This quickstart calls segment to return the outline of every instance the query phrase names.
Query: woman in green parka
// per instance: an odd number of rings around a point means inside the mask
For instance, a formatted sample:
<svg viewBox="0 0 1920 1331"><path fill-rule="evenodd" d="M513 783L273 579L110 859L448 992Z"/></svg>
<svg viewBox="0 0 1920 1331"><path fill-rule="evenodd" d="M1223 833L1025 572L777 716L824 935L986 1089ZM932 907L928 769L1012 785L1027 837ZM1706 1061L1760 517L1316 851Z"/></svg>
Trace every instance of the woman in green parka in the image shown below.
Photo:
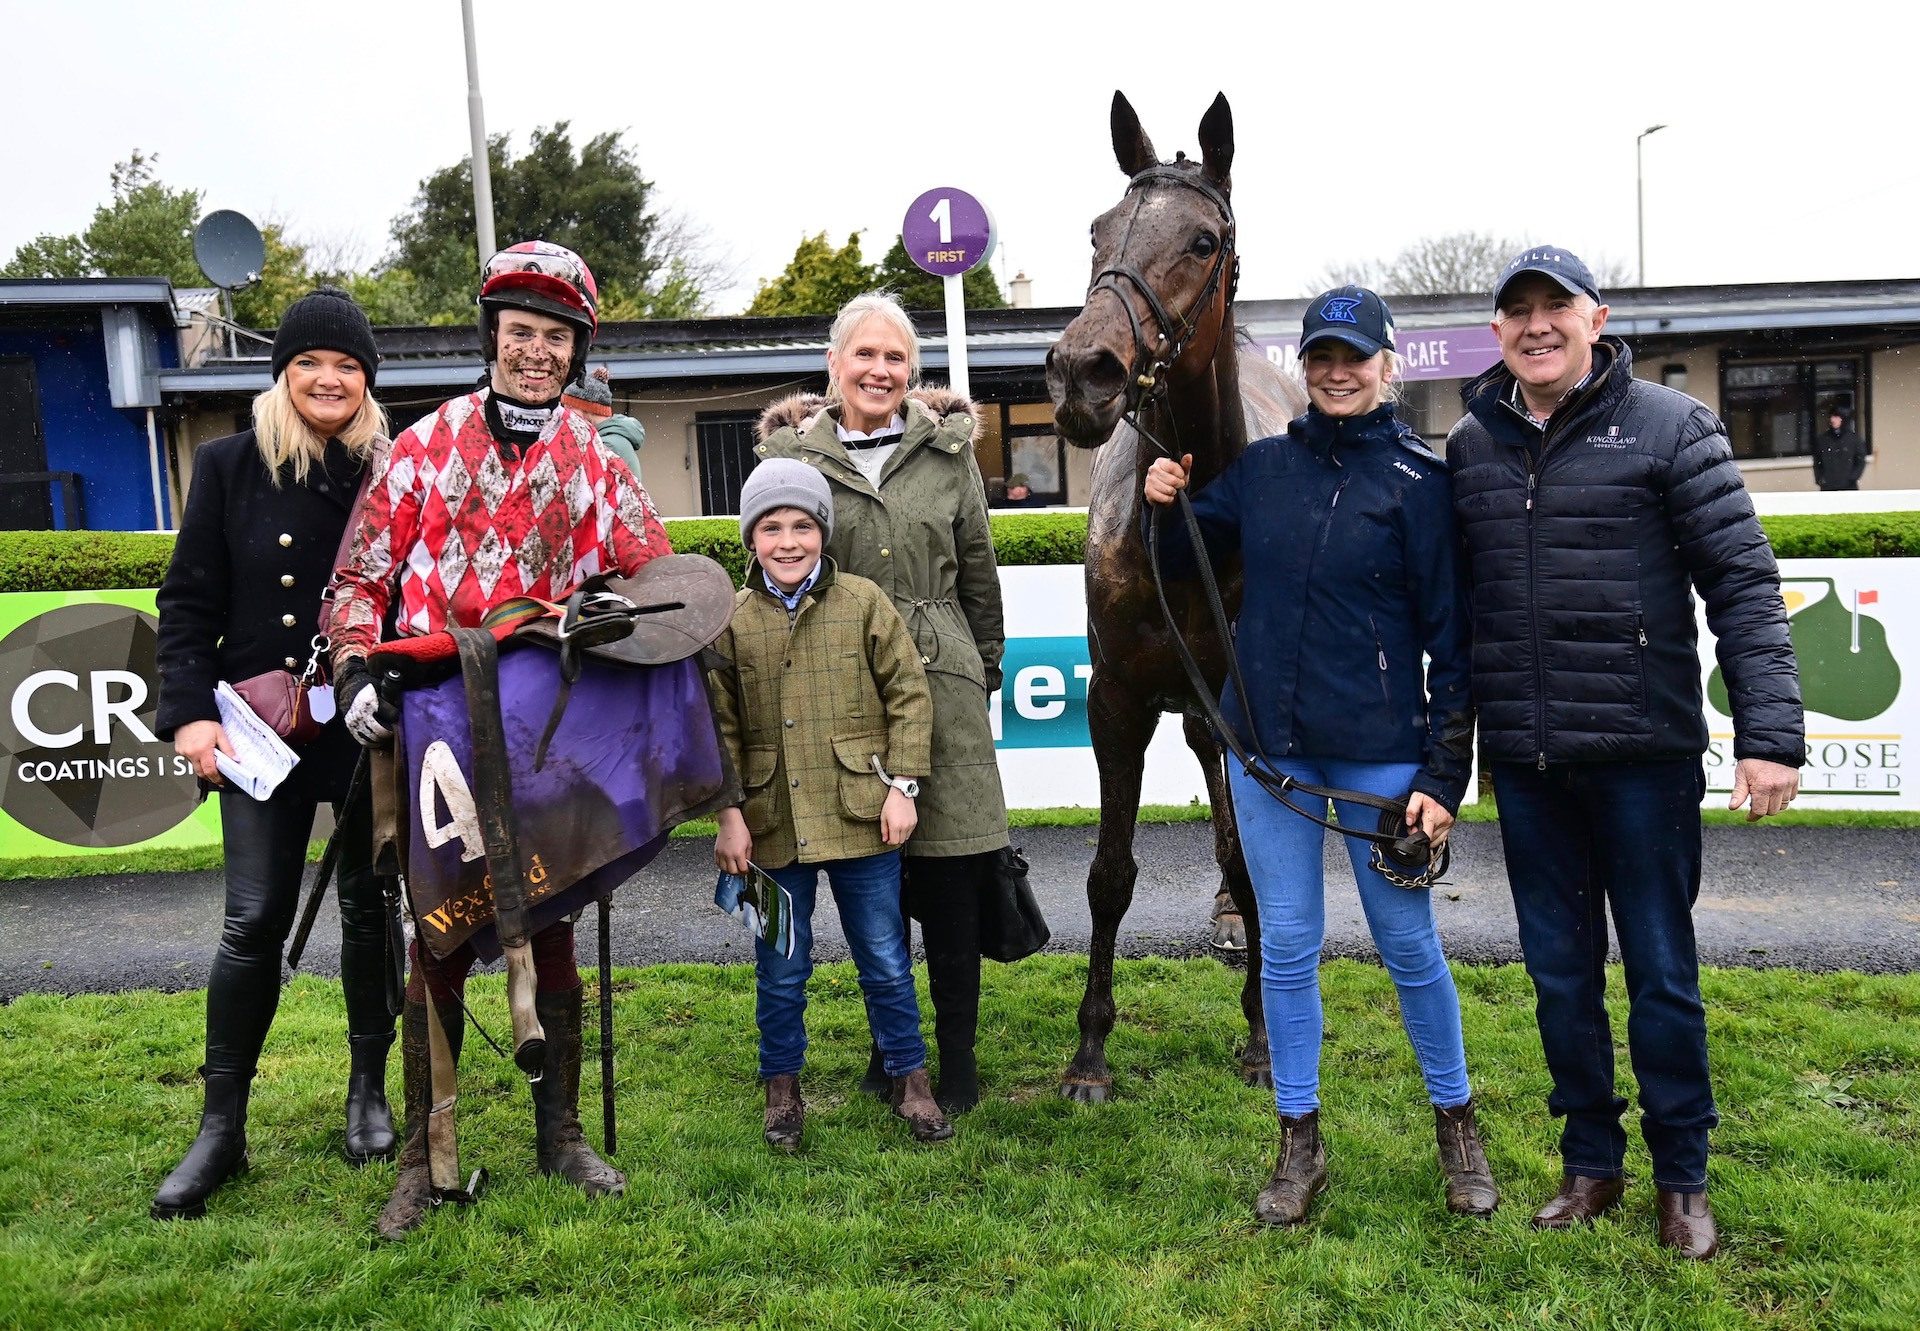
<svg viewBox="0 0 1920 1331"><path fill-rule="evenodd" d="M1005 806L988 716L988 695L1000 686L1004 634L1001 599L984 489L971 446L979 427L971 402L944 389L918 388L919 352L914 325L893 297L874 292L847 302L834 321L828 354L829 396L798 395L774 404L760 418L757 457L794 457L817 466L832 486L836 520L827 552L843 570L872 580L888 592L918 645L935 703L931 775L921 786L918 829L907 844L904 891L908 913L921 922L939 1058L936 1098L949 1115L973 1106L979 1093L974 1049L980 986L979 910L984 886L1008 840ZM877 1053L862 1087L883 1091L888 1084Z"/></svg>

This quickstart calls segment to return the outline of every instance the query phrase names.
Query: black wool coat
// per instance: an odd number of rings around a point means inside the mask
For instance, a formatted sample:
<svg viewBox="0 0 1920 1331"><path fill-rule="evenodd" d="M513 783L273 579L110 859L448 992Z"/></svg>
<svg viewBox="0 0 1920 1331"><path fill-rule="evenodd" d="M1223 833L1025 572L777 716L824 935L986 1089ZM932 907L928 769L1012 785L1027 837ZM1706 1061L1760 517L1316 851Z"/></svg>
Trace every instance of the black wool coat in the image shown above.
<svg viewBox="0 0 1920 1331"><path fill-rule="evenodd" d="M164 739L189 722L218 719L213 687L281 667L298 673L307 663L320 617L320 605L366 464L334 440L302 484L285 472L277 488L259 452L253 430L202 444L195 456L192 483L172 559L157 596L159 695L155 729ZM343 798L357 749L338 716L303 752L288 787L329 801Z"/></svg>
<svg viewBox="0 0 1920 1331"><path fill-rule="evenodd" d="M1483 759L1541 764L1693 757L1707 748L1693 593L1703 598L1733 706L1736 754L1800 767L1804 757L1804 726L1797 672L1775 560L1716 416L1684 393L1633 378L1631 352L1617 339L1605 336L1596 346L1592 378L1553 413L1541 438L1509 402L1515 377L1498 365L1462 390L1469 412L1452 430L1447 447L1457 523L1468 564L1473 618L1472 685Z"/></svg>

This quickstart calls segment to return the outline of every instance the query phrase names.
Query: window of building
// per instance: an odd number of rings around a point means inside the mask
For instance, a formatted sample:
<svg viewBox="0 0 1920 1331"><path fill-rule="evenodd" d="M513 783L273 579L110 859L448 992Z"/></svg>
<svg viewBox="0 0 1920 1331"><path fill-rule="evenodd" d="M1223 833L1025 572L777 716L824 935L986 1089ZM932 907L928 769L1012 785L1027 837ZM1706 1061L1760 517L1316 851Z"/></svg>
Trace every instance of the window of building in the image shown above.
<svg viewBox="0 0 1920 1331"><path fill-rule="evenodd" d="M1415 430L1437 451L1441 450L1448 434L1464 413L1460 392L1462 381L1458 379L1423 379L1403 382L1396 404L1396 416Z"/></svg>
<svg viewBox="0 0 1920 1331"><path fill-rule="evenodd" d="M1002 475L1010 480L1015 475L1025 476L1031 495L1031 502L1057 505L1066 503L1067 482L1066 445L1054 431L1051 405L1043 404L1002 404L1001 412Z"/></svg>
<svg viewBox="0 0 1920 1331"><path fill-rule="evenodd" d="M737 514L742 486L755 461L753 432L758 412L698 413L695 418L695 432L700 474L701 512L708 515Z"/></svg>
<svg viewBox="0 0 1920 1331"><path fill-rule="evenodd" d="M1814 435L1827 428L1827 416L1836 409L1844 410L1864 439L1872 439L1865 425L1865 361L1858 356L1774 361L1734 360L1723 362L1721 373L1721 414L1727 425L1734 457L1747 460L1810 456Z"/></svg>

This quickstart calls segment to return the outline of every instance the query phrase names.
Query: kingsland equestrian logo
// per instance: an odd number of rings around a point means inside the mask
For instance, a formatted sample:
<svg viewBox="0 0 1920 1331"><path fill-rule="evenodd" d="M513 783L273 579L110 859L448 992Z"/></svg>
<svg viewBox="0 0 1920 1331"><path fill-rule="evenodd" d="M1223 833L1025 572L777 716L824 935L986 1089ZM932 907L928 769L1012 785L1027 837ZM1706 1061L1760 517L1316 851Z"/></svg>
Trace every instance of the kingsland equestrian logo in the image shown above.
<svg viewBox="0 0 1920 1331"><path fill-rule="evenodd" d="M1354 324L1358 322L1355 310L1361 299L1360 297L1331 297L1323 306L1319 315L1324 321Z"/></svg>
<svg viewBox="0 0 1920 1331"><path fill-rule="evenodd" d="M1597 448L1618 449L1625 449L1637 443L1637 436L1622 436L1620 426L1609 426L1604 435L1589 435L1586 441Z"/></svg>

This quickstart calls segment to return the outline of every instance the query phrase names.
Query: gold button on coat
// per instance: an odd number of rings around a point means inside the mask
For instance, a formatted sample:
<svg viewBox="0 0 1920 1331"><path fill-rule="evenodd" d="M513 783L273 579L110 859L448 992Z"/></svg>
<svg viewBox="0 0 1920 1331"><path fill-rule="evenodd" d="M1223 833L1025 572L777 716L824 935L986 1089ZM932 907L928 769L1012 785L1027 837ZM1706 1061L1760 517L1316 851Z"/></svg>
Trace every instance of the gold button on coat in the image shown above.
<svg viewBox="0 0 1920 1331"><path fill-rule="evenodd" d="M299 664L296 658L291 656L284 658L285 667L290 670L296 668Z"/></svg>
<svg viewBox="0 0 1920 1331"><path fill-rule="evenodd" d="M290 574L283 574L280 579L281 585L286 588L290 588L294 586L295 582L294 576Z"/></svg>
<svg viewBox="0 0 1920 1331"><path fill-rule="evenodd" d="M290 547L294 541L290 533L281 533L278 538L279 544L283 547Z"/></svg>
<svg viewBox="0 0 1920 1331"><path fill-rule="evenodd" d="M282 620L283 626L290 628L296 623L296 619L294 615L289 613L282 616Z"/></svg>

